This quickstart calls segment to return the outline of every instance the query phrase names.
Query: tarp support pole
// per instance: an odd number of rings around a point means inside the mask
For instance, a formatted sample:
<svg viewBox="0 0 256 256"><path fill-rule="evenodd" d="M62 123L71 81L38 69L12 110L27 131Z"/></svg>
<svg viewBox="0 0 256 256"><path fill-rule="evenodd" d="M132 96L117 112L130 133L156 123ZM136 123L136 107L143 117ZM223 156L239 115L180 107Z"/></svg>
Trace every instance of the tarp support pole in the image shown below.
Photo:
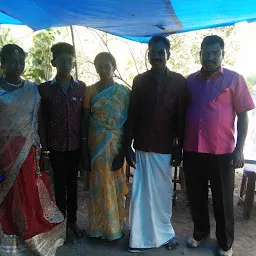
<svg viewBox="0 0 256 256"><path fill-rule="evenodd" d="M78 69L76 55L76 50L74 36L73 27L71 24L70 28L72 40L72 42L75 52L75 72L76 80L78 80Z"/></svg>

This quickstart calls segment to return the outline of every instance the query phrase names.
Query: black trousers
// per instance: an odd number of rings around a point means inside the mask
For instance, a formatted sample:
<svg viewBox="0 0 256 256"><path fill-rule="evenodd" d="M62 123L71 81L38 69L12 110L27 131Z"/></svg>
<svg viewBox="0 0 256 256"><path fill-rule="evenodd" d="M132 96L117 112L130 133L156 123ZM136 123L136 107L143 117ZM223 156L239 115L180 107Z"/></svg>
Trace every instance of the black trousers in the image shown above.
<svg viewBox="0 0 256 256"><path fill-rule="evenodd" d="M56 203L61 212L66 216L68 222L76 222L77 218L76 216L77 210L77 175L79 167L80 155L80 151L78 150L76 151L61 152L55 151L51 151L51 162L53 170L55 197Z"/></svg>
<svg viewBox="0 0 256 256"><path fill-rule="evenodd" d="M219 246L224 250L228 250L231 248L234 238L234 222L233 203L234 181L234 170L231 166L231 154L218 155L190 152L184 152L184 170L186 181L188 197L189 203L194 224L194 229L193 236L195 240L200 240L210 233L210 228L208 206L208 182L209 180L212 193L213 206L216 223L216 235Z"/></svg>

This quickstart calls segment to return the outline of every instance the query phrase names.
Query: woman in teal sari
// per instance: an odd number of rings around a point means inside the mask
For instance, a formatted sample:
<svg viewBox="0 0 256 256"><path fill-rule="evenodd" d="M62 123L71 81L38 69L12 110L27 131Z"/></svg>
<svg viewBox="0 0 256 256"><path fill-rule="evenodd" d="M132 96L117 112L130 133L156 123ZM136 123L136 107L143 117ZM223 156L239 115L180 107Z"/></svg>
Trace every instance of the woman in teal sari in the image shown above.
<svg viewBox="0 0 256 256"><path fill-rule="evenodd" d="M113 240L121 238L123 225L125 221L125 197L128 192L125 175L124 160L124 155L122 143L123 137L123 130L127 117L130 91L126 86L115 83L113 79L113 75L116 68L116 62L113 56L107 52L102 52L96 56L94 63L97 71L100 77L100 81L93 85L86 88L84 103L83 127L82 131L84 134L82 143L84 166L87 171L90 171L89 186L90 191L89 210L89 226L88 235L91 237L96 237L104 239Z"/></svg>

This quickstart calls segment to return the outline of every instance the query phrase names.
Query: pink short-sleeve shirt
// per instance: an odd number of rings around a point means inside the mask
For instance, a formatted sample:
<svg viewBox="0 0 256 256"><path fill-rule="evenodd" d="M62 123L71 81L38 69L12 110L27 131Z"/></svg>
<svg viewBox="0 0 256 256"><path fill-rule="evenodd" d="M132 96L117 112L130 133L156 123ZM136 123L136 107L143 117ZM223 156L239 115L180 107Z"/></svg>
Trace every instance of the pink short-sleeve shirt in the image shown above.
<svg viewBox="0 0 256 256"><path fill-rule="evenodd" d="M243 76L235 72L222 67L219 70L206 80L203 77L202 70L190 75L187 79L187 85L191 95L191 101L187 109L185 131L184 146L184 150L194 152L216 154L225 154L232 153L235 147L235 118L238 113L249 111L255 107L251 96Z"/></svg>

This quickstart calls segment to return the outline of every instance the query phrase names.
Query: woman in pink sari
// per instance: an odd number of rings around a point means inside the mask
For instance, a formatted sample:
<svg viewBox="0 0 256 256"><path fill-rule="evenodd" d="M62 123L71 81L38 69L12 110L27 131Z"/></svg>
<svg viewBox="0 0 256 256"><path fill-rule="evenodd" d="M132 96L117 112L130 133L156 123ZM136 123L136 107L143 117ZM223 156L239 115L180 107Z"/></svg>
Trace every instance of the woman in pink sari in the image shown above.
<svg viewBox="0 0 256 256"><path fill-rule="evenodd" d="M40 171L40 166L39 162L40 154L40 144L38 132L38 110L40 98L36 84L29 81L25 81L21 79L21 75L24 70L25 62L25 54L22 48L14 44L4 45L0 53L1 65L5 77L0 78L0 172L2 176L0 183L0 224L2 228L3 234L0 238L0 255L23 255L54 256L57 247L63 244L65 237L65 221L63 216L56 206L52 198L48 181L45 173Z"/></svg>

